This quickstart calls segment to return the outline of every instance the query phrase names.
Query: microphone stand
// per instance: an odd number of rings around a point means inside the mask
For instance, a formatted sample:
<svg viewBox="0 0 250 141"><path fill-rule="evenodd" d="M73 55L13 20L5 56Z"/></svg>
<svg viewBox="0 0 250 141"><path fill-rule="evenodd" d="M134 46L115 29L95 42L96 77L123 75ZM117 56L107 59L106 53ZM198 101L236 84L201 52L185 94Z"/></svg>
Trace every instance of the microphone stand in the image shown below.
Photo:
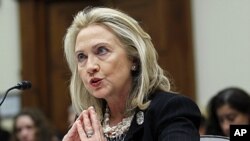
<svg viewBox="0 0 250 141"><path fill-rule="evenodd" d="M9 88L6 92L3 98L2 97L2 101L0 103L0 107L2 105L7 96L8 92L14 89L16 89L20 86L16 86Z"/></svg>

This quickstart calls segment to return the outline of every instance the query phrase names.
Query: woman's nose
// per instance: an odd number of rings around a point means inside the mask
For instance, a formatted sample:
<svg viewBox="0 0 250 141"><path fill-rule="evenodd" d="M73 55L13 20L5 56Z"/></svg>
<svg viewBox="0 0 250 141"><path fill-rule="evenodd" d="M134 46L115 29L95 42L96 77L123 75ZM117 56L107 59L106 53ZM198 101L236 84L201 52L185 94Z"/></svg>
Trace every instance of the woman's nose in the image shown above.
<svg viewBox="0 0 250 141"><path fill-rule="evenodd" d="M26 136L28 132L28 130L24 128L24 129L21 130L20 133L21 136Z"/></svg>
<svg viewBox="0 0 250 141"><path fill-rule="evenodd" d="M87 64L87 73L92 74L93 74L99 71L100 70L100 66L98 62L95 58L89 58Z"/></svg>

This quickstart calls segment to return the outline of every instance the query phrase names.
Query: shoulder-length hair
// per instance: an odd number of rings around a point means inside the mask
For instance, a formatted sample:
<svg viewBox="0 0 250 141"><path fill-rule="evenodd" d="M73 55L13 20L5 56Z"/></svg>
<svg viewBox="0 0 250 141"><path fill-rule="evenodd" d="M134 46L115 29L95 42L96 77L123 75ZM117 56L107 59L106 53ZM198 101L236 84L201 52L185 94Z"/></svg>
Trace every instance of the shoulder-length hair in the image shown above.
<svg viewBox="0 0 250 141"><path fill-rule="evenodd" d="M39 110L35 108L24 108L22 111L17 114L14 118L13 131L13 135L11 141L19 141L17 137L18 129L16 127L17 122L16 124L18 118L22 116L27 116L31 118L31 119L34 123L34 125L37 131L35 135L35 139L38 141L52 141L54 137L53 131L51 125L50 127L49 122L43 113Z"/></svg>
<svg viewBox="0 0 250 141"><path fill-rule="evenodd" d="M224 134L220 125L217 113L217 110L222 106L226 104L227 104L232 108L236 110L241 113L248 115L249 119L249 123L250 121L250 97L247 92L239 88L233 87L228 87L230 88L226 88L218 92L218 94L213 97L212 98L209 102L208 107L208 118L207 125L206 134L220 135L224 136Z"/></svg>
<svg viewBox="0 0 250 141"><path fill-rule="evenodd" d="M133 80L132 89L128 100L127 101L127 108L126 113L138 107L141 109L146 109L150 102L149 99L147 99L151 92L155 91L157 89L165 91L170 91L170 84L168 78L165 76L163 71L157 62L157 54L155 49L152 43L151 38L140 26L137 21L121 11L109 8L103 8L98 7L94 8L87 8L81 11L75 16L73 21L71 25L68 29L64 41L64 49L67 61L72 74L70 86L71 97L74 109L79 113L84 109L90 106L94 106L101 119L105 101L102 99L98 99L90 95L86 89L79 76L77 68L77 63L74 51L75 51L75 46L76 38L79 32L83 29L91 25L96 24L104 26L110 29L113 33L121 42L123 44L129 58L134 61L137 65L137 71L131 73Z"/></svg>

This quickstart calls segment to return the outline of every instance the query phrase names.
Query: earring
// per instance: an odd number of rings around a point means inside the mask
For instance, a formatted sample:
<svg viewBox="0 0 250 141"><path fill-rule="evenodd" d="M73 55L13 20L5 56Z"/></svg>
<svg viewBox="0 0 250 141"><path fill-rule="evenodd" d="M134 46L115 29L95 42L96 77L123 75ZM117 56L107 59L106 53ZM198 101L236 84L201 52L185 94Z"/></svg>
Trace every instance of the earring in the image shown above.
<svg viewBox="0 0 250 141"><path fill-rule="evenodd" d="M133 65L131 69L132 71L136 71L136 65Z"/></svg>

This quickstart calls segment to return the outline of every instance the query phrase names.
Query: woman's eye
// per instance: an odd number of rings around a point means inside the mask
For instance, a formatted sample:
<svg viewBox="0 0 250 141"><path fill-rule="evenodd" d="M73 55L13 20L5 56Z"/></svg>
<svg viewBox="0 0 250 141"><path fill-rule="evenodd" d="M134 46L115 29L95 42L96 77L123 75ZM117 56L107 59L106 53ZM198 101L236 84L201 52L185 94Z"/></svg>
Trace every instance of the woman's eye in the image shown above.
<svg viewBox="0 0 250 141"><path fill-rule="evenodd" d="M88 57L82 53L78 53L80 54L77 54L77 60L78 62L82 62Z"/></svg>
<svg viewBox="0 0 250 141"><path fill-rule="evenodd" d="M224 119L219 117L218 119L219 123L223 123L224 121Z"/></svg>
<svg viewBox="0 0 250 141"><path fill-rule="evenodd" d="M16 131L18 134L22 129L21 128L17 128Z"/></svg>
<svg viewBox="0 0 250 141"><path fill-rule="evenodd" d="M31 129L35 126L29 125L25 128L30 129Z"/></svg>
<svg viewBox="0 0 250 141"><path fill-rule="evenodd" d="M99 47L97 50L97 54L102 55L106 54L108 51L108 49L104 47Z"/></svg>
<svg viewBox="0 0 250 141"><path fill-rule="evenodd" d="M234 121L237 115L238 114L231 114L227 116L227 119L232 122Z"/></svg>

